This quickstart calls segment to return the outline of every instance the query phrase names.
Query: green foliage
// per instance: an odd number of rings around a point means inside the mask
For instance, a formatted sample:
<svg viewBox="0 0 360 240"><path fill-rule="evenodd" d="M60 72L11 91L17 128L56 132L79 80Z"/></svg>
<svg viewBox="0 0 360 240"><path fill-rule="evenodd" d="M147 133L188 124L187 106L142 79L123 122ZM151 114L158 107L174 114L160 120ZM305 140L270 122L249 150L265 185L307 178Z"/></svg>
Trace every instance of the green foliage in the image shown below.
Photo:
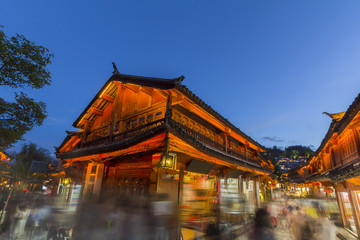
<svg viewBox="0 0 360 240"><path fill-rule="evenodd" d="M276 175L278 180L279 180L282 174L282 172L279 166L280 165L275 165L273 174Z"/></svg>
<svg viewBox="0 0 360 240"><path fill-rule="evenodd" d="M275 166L278 160L278 159L283 157L284 151L280 148L276 146L273 146L273 148L268 148L266 152L264 153L263 154L265 158L266 159L270 160L274 166Z"/></svg>
<svg viewBox="0 0 360 240"><path fill-rule="evenodd" d="M30 144L25 144L23 145L21 150L16 156L15 161L13 165L10 170L11 170L10 173L14 179L14 180L18 181L22 181L31 178L30 166L33 161L37 161L42 162L49 163L55 160L47 149L42 148L33 143L28 143Z"/></svg>
<svg viewBox="0 0 360 240"><path fill-rule="evenodd" d="M313 154L314 154L314 151L309 147L304 146L300 145L293 145L295 146L290 146L285 148L284 155L285 157L289 158L296 159L296 157L300 156L304 156L308 157Z"/></svg>
<svg viewBox="0 0 360 240"><path fill-rule="evenodd" d="M48 49L42 46L38 46L21 35L18 34L10 38L6 35L0 25L0 86L7 86L14 89L27 87L34 89L39 89L51 84L51 78L50 73L45 67L51 63L51 58L53 58L53 54L50 54ZM17 141L21 140L24 134L35 126L40 126L46 117L46 106L44 102L37 102L32 98L27 96L23 91L19 93L14 93L14 101L10 102L0 97L0 151L4 151Z"/></svg>

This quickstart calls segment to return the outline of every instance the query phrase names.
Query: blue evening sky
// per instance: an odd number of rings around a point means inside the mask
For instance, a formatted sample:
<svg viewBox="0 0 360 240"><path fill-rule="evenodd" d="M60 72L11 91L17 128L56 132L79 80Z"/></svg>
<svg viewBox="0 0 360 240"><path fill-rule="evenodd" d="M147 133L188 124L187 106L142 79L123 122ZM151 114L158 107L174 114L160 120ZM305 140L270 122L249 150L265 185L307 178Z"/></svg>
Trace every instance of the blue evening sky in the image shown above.
<svg viewBox="0 0 360 240"><path fill-rule="evenodd" d="M185 75L183 83L202 99L244 132L264 146L286 146L298 144L318 147L330 124L330 119L321 113L326 111L331 113L345 111L360 91L360 1L304 0L293 1L285 0L248 0L226 1L180 0L154 1L148 0L114 1L22 0L0 0L0 24L7 35L22 34L36 43L47 47L55 56L49 68L52 74L52 85L41 90L27 92L32 96L47 103L48 116L43 126L35 128L25 135L26 139L52 151L54 146L59 146L66 135L65 130L75 130L71 125L111 75L113 70L110 62L115 61L120 72L128 74L169 78ZM2 96L7 96L9 89L1 88Z"/></svg>

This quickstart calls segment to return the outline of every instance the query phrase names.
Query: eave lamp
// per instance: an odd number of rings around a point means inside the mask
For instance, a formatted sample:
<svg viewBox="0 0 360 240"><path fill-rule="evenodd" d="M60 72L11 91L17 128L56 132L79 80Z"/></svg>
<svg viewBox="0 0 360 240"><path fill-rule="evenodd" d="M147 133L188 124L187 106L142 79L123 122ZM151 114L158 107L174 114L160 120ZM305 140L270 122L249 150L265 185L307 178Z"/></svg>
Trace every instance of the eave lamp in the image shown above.
<svg viewBox="0 0 360 240"><path fill-rule="evenodd" d="M176 160L176 155L174 154L164 154L163 156L162 154L161 161L161 167L170 169L174 169Z"/></svg>

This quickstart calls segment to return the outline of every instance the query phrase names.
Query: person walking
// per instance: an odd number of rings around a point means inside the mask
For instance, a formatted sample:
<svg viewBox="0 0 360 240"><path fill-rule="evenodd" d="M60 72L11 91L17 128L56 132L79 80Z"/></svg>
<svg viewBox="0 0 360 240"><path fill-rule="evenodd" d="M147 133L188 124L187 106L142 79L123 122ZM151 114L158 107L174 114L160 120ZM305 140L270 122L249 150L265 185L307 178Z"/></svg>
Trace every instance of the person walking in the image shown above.
<svg viewBox="0 0 360 240"><path fill-rule="evenodd" d="M256 212L255 217L255 221L253 227L253 229L249 236L248 240L275 240L275 236L273 230L273 226L270 219L270 215L266 208L259 208Z"/></svg>

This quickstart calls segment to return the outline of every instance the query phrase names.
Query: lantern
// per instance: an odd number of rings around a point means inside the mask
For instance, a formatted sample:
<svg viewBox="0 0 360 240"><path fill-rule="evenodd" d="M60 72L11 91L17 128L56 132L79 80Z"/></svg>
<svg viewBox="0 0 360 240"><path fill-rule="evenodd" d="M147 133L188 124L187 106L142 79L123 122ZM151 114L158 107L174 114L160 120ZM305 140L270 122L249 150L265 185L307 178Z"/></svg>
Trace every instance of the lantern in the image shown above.
<svg viewBox="0 0 360 240"><path fill-rule="evenodd" d="M161 167L165 168L174 169L175 167L176 155L174 154L165 154L167 155L162 155L161 162Z"/></svg>
<svg viewBox="0 0 360 240"><path fill-rule="evenodd" d="M333 189L331 188L325 188L323 191L326 193L333 193Z"/></svg>

